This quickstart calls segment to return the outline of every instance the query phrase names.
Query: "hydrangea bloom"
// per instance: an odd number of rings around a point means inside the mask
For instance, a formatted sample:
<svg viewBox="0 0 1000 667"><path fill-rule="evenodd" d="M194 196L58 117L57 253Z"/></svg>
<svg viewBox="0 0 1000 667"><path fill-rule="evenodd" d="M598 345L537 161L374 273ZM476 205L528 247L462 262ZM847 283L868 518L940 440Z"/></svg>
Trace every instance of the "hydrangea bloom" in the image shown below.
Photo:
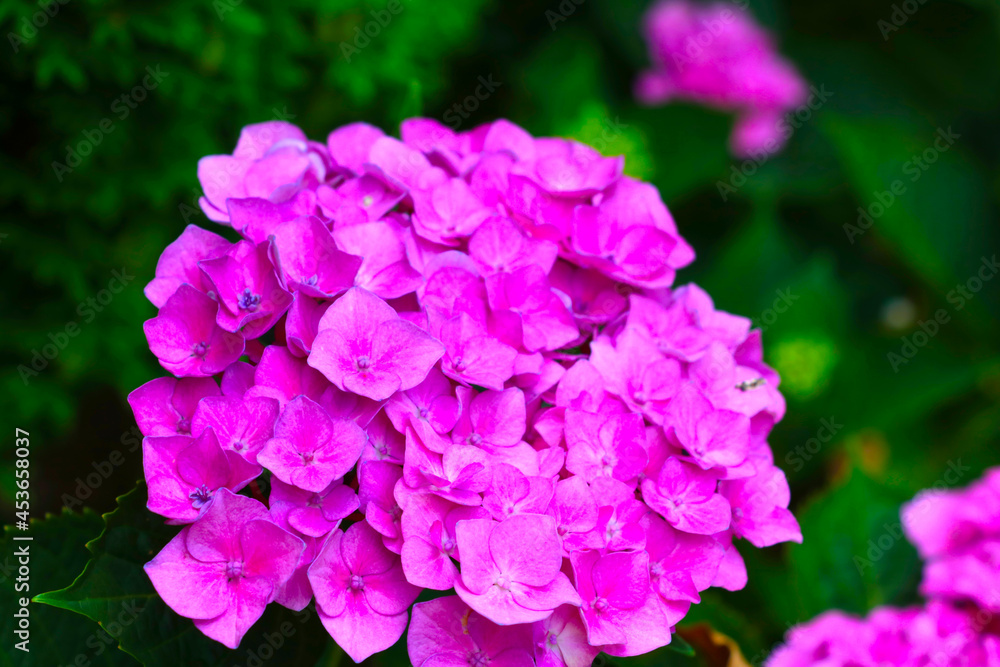
<svg viewBox="0 0 1000 667"><path fill-rule="evenodd" d="M414 665L583 666L600 651L621 656L648 652L670 642L673 627L707 587L740 588L747 574L733 541L741 537L760 547L802 538L788 509L789 489L767 446L766 435L785 410L776 375L761 362L761 340L746 319L718 311L698 286L671 287L676 272L695 258L654 187L622 176L622 160L563 139L539 139L503 120L458 135L429 119L405 121L399 141L364 123L338 128L321 144L285 122L245 127L233 156L207 156L199 166L205 215L228 227L233 240L191 226L164 253L146 293L161 312L145 326L151 349L174 378L155 379L129 396L145 441L150 509L188 527L146 568L165 601L213 637L233 647L269 601L301 610L315 598L320 617L333 638L358 662L398 641L411 623L407 642ZM220 505L252 504L246 518L219 522ZM455 593L411 608L421 588ZM192 572L218 597L192 599ZM232 494L248 486L261 502Z"/></svg>
<svg viewBox="0 0 1000 667"><path fill-rule="evenodd" d="M770 37L754 20L745 7L723 2L702 5L685 0L661 0L650 9L644 18L644 30L654 68L642 74L636 84L636 96L646 104L658 104L676 99L690 101L737 113L737 119L730 141L732 151L741 158L780 151L791 129L781 122L784 114L805 102L808 94L805 82L791 65L778 55Z"/></svg>
<svg viewBox="0 0 1000 667"><path fill-rule="evenodd" d="M1000 667L1000 636L983 631L984 626L974 613L958 609L941 602L931 602L924 608L897 609L885 607L873 610L866 619L862 619L835 611L827 612L807 623L796 627L789 631L784 645L775 650L765 663L766 667L915 667L921 665L932 665L944 667Z"/></svg>
<svg viewBox="0 0 1000 667"><path fill-rule="evenodd" d="M926 560L920 589L925 596L972 603L991 612L1000 612L1000 468L993 468L967 488L947 491L927 490L903 507L902 524L909 540L914 543L921 557Z"/></svg>
<svg viewBox="0 0 1000 667"><path fill-rule="evenodd" d="M765 667L868 667L940 665L944 667L1000 667L1000 622L996 619L1000 606L1000 550L1000 468L994 468L967 488L958 490L927 490L902 507L902 526L926 562L920 591L930 598L925 606L907 609L877 608L864 620L836 611L827 612L787 633L786 643L772 654Z"/></svg>

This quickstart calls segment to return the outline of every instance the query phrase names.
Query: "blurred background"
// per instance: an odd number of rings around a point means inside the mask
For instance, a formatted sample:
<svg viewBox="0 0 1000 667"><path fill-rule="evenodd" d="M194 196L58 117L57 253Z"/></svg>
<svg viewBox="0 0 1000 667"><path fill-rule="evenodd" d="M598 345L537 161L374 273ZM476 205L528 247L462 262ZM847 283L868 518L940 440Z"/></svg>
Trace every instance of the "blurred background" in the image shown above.
<svg viewBox="0 0 1000 667"><path fill-rule="evenodd" d="M899 531L898 506L922 488L964 486L1000 459L1000 226L1000 5L994 0L819 0L750 0L749 8L825 100L800 113L786 151L765 161L738 161L727 153L730 116L684 103L648 109L634 103L632 81L649 62L638 26L647 3L635 0L401 0L386 23L382 0L170 0L0 0L4 45L0 47L0 270L5 288L0 291L0 412L4 419L0 500L5 524L13 520L13 428L31 432L32 516L90 507L62 541L36 545L36 592L68 585L87 560L82 544L101 530L100 518L141 476L141 449L125 395L163 372L147 349L141 323L156 313L142 294L162 249L190 223L213 227L197 208L196 160L207 154L231 152L242 125L276 118L296 123L317 141L338 125L362 119L395 132L401 119L421 113L463 130L507 116L536 135L569 136L626 159L626 172L656 184L699 258L677 278L706 288L721 309L751 317L763 331L766 360L780 372L789 411L770 439L778 463L788 474L805 544L744 551L750 570L750 585L742 592L709 591L684 623L706 622L738 642L748 663L758 664L789 627L831 607L862 613L877 605L915 601L920 562ZM65 611L36 611L36 636L57 639L50 661L25 662L5 645L5 663L52 665L80 653L93 664L136 664L120 654L91 647L95 624ZM665 664L656 656L626 664ZM377 36L360 35L374 21ZM9 560L2 573L9 596Z"/></svg>

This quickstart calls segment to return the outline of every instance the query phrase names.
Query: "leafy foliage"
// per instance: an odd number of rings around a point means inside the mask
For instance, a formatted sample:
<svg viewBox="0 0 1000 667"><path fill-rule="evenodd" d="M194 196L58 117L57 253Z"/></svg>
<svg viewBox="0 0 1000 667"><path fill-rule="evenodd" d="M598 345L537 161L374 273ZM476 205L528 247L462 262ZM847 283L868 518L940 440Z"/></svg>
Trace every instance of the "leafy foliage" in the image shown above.
<svg viewBox="0 0 1000 667"><path fill-rule="evenodd" d="M245 664L253 658L266 662L273 655L279 655L283 664L327 666L335 656L326 654L329 639L314 610L308 609L298 613L273 605L247 636L238 651L232 651L206 637L194 627L193 622L175 614L160 600L142 568L177 532L177 528L165 525L162 519L145 509L146 488L143 484L120 498L118 508L104 517L105 527L100 536L86 545L93 556L81 575L67 588L35 596L35 601L79 613L96 622L116 639L119 647L144 665L170 667L179 664L209 667Z"/></svg>
<svg viewBox="0 0 1000 667"><path fill-rule="evenodd" d="M104 629L79 621L76 617L44 605L33 603L28 605L30 622L29 653L14 649L16 620L12 614L20 608L19 598L30 597L35 592L63 585L85 566L89 554L83 544L101 531L100 516L88 510L80 514L67 511L31 522L28 532L17 531L12 527L5 527L0 545L4 560L0 569L4 584L0 589L0 601L5 611L2 627L5 636L12 639L4 644L4 665L23 666L73 664L79 655L96 667L122 667L135 664L130 658L114 650L114 638ZM30 555L30 573L26 578L18 572L20 562L16 551L26 547ZM14 541L14 536L29 536L32 540ZM16 585L26 583L30 587L26 590L17 590Z"/></svg>
<svg viewBox="0 0 1000 667"><path fill-rule="evenodd" d="M551 25L546 13L561 11L556 0L401 2L403 9L348 63L343 49L386 3L333 0L283 2L71 0L14 51L10 41L40 7L30 0L0 0L0 21L9 51L0 62L0 93L10 109L0 116L0 206L0 271L8 288L0 292L0 411L33 432L34 511L57 509L68 493L104 511L140 474L139 456L133 451L85 498L87 475L126 443L131 423L123 394L160 372L146 349L140 322L154 313L141 294L161 249L189 223L209 225L195 207L197 158L231 149L241 125L284 115L320 140L319 130L361 119L389 128L421 103L427 116L458 118L463 129L502 115L534 133L572 136L626 156L630 171L658 185L685 237L699 250L699 260L678 279L699 282L727 310L751 316L762 327L768 359L783 375L789 411L770 439L778 462L787 471L806 542L748 557L751 585L739 593L711 592L690 614L738 641L749 661L757 664L788 626L832 605L855 611L913 599L915 580L911 548L902 540L863 573L855 564L881 536L903 500L942 479L951 462L970 467L960 485L997 461L1000 427L1000 295L994 278L968 299L956 295L1000 247L1000 68L1000 6L987 0L929 2L885 39L878 25L892 14L890 3L751 0L750 10L775 30L783 52L830 98L800 123L784 153L760 164L735 162L724 150L731 121L725 114L682 104L650 109L635 106L630 85L647 60L637 27L646 0L588 0ZM95 515L58 515L34 526L38 559L34 564L49 589L65 584L84 564L83 540L99 531ZM143 518L139 491L126 499L150 534L106 533L93 563L138 566L170 534ZM44 664L69 663L98 628L82 616L33 604L38 633L52 627L45 649L67 651ZM961 136L915 182L903 169L949 126ZM899 178L907 190L857 237L845 230ZM115 127L60 181L52 166L96 132L106 116ZM130 93L157 64L168 76L122 119L114 100ZM942 308L950 319L895 368L887 355L900 353ZM99 311L88 303L122 270L134 278ZM107 619L108 602L88 604L70 588L61 602ZM64 348L24 380L18 369L61 340ZM488 99L464 106L482 75L501 83ZM0 469L2 505L13 499L8 458ZM164 612L157 623L181 623ZM79 333L62 338L70 321ZM74 586L96 585L89 574Z"/></svg>

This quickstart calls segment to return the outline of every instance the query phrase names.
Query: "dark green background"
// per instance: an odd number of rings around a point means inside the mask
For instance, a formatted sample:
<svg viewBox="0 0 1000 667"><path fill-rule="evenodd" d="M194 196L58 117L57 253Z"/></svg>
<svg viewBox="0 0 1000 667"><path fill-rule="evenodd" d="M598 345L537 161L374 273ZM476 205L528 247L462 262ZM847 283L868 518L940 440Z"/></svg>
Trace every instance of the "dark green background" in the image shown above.
<svg viewBox="0 0 1000 667"><path fill-rule="evenodd" d="M657 185L699 258L677 281L701 283L723 309L752 317L763 326L767 360L781 372L789 413L770 438L777 460L788 474L806 543L747 553L752 581L742 593L712 592L691 613L739 640L748 658L759 657L792 625L832 606L862 613L876 604L914 601L920 566L910 545L893 537L899 504L927 485L956 483L947 470L961 467L960 486L1000 460L1000 280L989 281L959 310L954 291L1000 250L1000 7L995 0L910 0L917 11L884 39L894 3L868 0L751 0L750 7L809 81L833 94L796 131L784 153L759 165L732 160L725 149L731 118L693 105L640 108L631 97L631 82L647 62L637 23L646 3L629 0L539 1L401 0L403 9L348 63L342 49L385 3L307 0L70 0L33 35L22 28L40 6L26 0L0 0L0 137L0 314L3 524L12 522L14 427L31 431L33 516L57 511L94 469L110 471L84 503L103 514L142 474L125 394L163 372L147 349L140 324L155 313L141 293L163 248L190 222L212 227L196 208L198 157L231 151L242 125L279 117L295 122L320 141L336 126L361 119L395 131L400 119L419 113L440 119L488 76L500 84L460 128L506 116L535 134L571 136L627 158L626 170ZM86 560L81 543L100 532L101 520L91 513L34 529L40 534L32 593L68 585ZM84 641L98 626L62 610L44 609L35 620L55 624L52 661L26 662L13 652L5 624L3 664L53 664L82 652L103 665ZM899 178L907 189L864 234L851 240L845 229ZM25 381L17 370L72 321L80 330L45 368ZM61 181L52 167L109 117L114 129ZM906 165L948 127L960 138L914 182ZM949 319L904 365L888 360L941 308ZM123 118L116 102L156 66L168 76ZM115 270L135 277L91 321L87 302L107 287ZM839 425L833 438L808 459L794 452L819 434L824 419ZM742 167L753 175L724 199L718 189ZM781 291L791 303L785 313L769 313ZM15 53L10 34L25 38Z"/></svg>

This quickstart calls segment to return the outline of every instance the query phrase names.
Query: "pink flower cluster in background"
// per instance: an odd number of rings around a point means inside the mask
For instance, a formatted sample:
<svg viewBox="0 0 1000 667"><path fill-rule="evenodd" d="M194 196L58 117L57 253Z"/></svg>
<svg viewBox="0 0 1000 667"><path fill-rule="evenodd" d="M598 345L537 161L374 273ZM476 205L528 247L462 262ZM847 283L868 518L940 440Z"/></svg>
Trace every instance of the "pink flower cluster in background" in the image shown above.
<svg viewBox="0 0 1000 667"><path fill-rule="evenodd" d="M185 527L145 568L161 598L208 636L234 648L271 601L299 611L315 599L320 618L336 642L357 662L396 643L409 625L408 648L414 665L588 665L599 651L626 657L670 643L672 628L710 586L739 590L748 578L734 538L762 547L802 538L788 507L790 491L765 439L785 409L776 374L762 362L761 337L748 320L716 310L709 296L694 284L672 289L675 272L695 258L654 187L622 175L623 162L566 139L537 138L503 119L458 135L429 119L411 119L402 124L401 141L363 123L338 128L321 144L286 122L246 126L232 155L206 156L199 165L205 215L239 234L236 243L192 225L164 251L146 293L160 312L144 324L151 350L173 376L152 380L128 397L141 430L150 509ZM422 589L450 592L449 596L413 605Z"/></svg>
<svg viewBox="0 0 1000 667"><path fill-rule="evenodd" d="M652 6L644 18L644 30L653 67L640 76L635 88L638 99L645 104L660 104L675 100L688 101L736 113L736 123L730 140L731 150L740 158L771 154L781 149L791 132L790 126L782 121L785 114L806 102L808 94L807 85L792 65L779 55L768 33L757 24L747 9L735 3L723 2L702 5L685 0L662 0Z"/></svg>
<svg viewBox="0 0 1000 667"><path fill-rule="evenodd" d="M964 490L926 490L902 508L902 526L926 563L920 589L929 599L925 606L907 609L877 608L864 620L833 610L789 631L785 644L770 657L766 667L915 667L929 665L948 667L1000 667L1000 487L1000 468L994 468Z"/></svg>
<svg viewBox="0 0 1000 667"><path fill-rule="evenodd" d="M767 667L996 667L1000 664L1000 637L982 633L975 615L940 602L930 602L923 608L896 609L884 607L873 610L866 619L861 619L836 611L826 612L809 623L792 629L788 634L785 645L776 650L767 661Z"/></svg>
<svg viewBox="0 0 1000 667"><path fill-rule="evenodd" d="M983 477L964 489L947 491L929 490L919 495L902 510L902 524L909 540L914 544L925 563L920 590L926 597L939 598L958 603L967 602L992 612L1000 612L1000 468L992 468Z"/></svg>

